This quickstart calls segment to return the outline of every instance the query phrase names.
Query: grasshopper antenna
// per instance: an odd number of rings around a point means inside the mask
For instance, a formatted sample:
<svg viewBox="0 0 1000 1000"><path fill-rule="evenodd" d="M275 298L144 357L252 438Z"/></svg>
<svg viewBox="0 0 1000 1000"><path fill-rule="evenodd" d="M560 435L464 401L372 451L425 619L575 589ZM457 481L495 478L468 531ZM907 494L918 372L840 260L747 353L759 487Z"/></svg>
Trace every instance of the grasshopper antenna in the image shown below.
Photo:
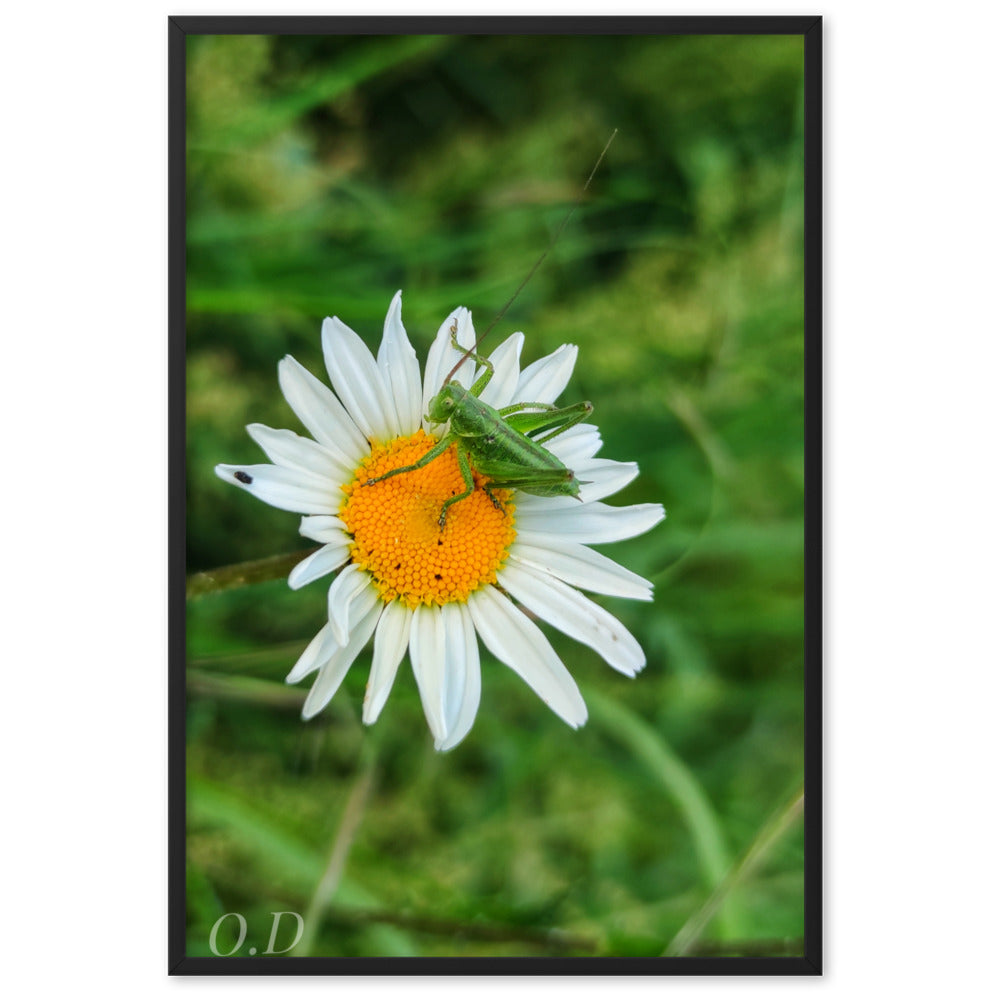
<svg viewBox="0 0 1000 1000"><path fill-rule="evenodd" d="M513 294L472 346L468 348L447 376L445 382L450 381L462 364L477 351L478 347L506 313L556 244L568 222L580 205L593 179L619 129L615 128L604 146L576 200L562 220L549 244L533 265Z"/></svg>

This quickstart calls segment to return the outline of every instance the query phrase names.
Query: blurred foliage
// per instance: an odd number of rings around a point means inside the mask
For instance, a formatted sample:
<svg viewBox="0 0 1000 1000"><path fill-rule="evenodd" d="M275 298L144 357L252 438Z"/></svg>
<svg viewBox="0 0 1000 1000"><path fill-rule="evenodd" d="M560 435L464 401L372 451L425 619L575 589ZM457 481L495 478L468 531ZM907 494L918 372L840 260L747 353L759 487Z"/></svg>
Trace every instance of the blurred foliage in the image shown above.
<svg viewBox="0 0 1000 1000"><path fill-rule="evenodd" d="M322 376L321 318L337 314L376 348L391 295L404 289L404 323L421 358L445 314L468 305L481 327L497 313L552 237L614 127L619 136L559 242L491 338L526 331L525 364L569 341L581 346L576 375L563 398L594 400L606 457L640 462L641 476L612 502L663 501L669 518L649 535L604 549L657 584L653 605L601 599L641 639L649 665L633 682L614 673L591 651L546 629L591 704L591 723L572 733L510 671L484 656L483 702L473 733L452 753L435 754L412 677L404 665L381 720L368 731L358 721L368 666L364 653L328 710L307 725L298 718L296 692L279 684L326 614L323 583L293 594L281 580L208 596L189 604L189 954L208 954L209 930L222 913L241 911L260 950L275 910L305 911L321 877L364 755L373 755L376 779L341 881L312 949L318 955L660 954L801 782L803 766L803 285L802 41L796 37L438 37L188 36L187 407L188 567L195 571L302 549L297 516L269 508L218 481L214 463L262 461L242 427L249 422L298 427L276 384L276 362L288 352ZM741 950L733 941L797 940L803 933L802 832L799 825L724 902L702 941L716 955Z"/></svg>

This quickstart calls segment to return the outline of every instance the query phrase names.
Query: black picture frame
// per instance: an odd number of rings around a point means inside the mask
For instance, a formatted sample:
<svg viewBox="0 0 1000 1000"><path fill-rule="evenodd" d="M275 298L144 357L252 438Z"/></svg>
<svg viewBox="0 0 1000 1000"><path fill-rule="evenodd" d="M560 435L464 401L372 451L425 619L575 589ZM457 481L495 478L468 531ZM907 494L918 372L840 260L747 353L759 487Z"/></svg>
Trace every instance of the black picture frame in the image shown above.
<svg viewBox="0 0 1000 1000"><path fill-rule="evenodd" d="M313 17L246 17L182 16L169 18L169 551L169 879L168 968L171 975L776 975L817 975L822 973L822 199L822 19L818 17ZM805 51L804 198L805 242L805 645L804 952L803 956L644 958L368 958L192 957L185 954L185 715L187 704L185 681L185 529L185 369L185 209L186 39L197 34L601 34L800 35Z"/></svg>

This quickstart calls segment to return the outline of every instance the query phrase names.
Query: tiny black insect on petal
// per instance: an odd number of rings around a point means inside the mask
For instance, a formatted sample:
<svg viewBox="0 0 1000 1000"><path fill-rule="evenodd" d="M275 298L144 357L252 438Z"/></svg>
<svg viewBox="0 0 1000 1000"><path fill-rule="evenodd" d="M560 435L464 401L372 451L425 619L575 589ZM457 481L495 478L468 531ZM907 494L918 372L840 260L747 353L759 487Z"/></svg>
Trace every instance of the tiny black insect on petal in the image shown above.
<svg viewBox="0 0 1000 1000"><path fill-rule="evenodd" d="M252 476L242 471L236 471L234 474L235 478L242 483L247 484L251 484L253 480Z"/></svg>

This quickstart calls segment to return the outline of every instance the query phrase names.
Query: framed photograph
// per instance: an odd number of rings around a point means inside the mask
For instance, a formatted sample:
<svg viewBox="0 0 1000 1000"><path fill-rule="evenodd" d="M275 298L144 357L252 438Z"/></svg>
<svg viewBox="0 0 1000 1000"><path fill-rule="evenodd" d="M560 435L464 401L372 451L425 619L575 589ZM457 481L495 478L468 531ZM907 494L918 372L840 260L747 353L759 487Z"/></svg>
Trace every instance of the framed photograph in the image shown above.
<svg viewBox="0 0 1000 1000"><path fill-rule="evenodd" d="M170 973L175 974L820 974L821 969L821 18L313 18L179 17L170 19Z"/></svg>

